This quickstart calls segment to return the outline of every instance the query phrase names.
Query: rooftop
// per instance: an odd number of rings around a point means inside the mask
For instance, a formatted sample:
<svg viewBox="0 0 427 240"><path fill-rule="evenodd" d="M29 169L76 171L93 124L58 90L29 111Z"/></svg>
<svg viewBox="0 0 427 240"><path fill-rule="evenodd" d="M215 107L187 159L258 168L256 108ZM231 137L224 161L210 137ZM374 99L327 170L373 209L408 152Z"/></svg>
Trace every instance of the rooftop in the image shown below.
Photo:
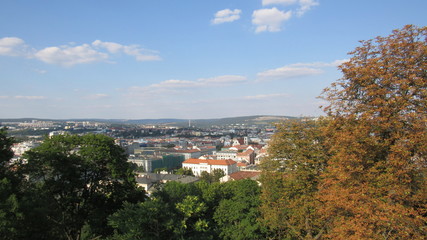
<svg viewBox="0 0 427 240"><path fill-rule="evenodd" d="M182 163L191 164L199 164L216 165L232 165L236 164L236 162L230 159L226 160L222 160L204 159L197 159L191 158L186 160Z"/></svg>

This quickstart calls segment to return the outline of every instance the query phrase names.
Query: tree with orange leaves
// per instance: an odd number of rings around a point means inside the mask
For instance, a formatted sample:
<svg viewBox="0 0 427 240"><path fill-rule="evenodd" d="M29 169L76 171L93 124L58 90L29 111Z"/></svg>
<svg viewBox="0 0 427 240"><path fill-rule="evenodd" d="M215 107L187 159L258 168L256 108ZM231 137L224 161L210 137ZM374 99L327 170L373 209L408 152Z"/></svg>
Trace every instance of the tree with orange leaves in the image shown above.
<svg viewBox="0 0 427 240"><path fill-rule="evenodd" d="M330 103L324 109L331 120L325 130L331 156L328 161L328 166L320 184L317 198L322 202L319 212L328 229L325 238L330 239L425 239L427 235L427 77L427 27L417 27L408 25L386 37L378 37L372 40L364 41L351 54L351 59L339 67L344 75L341 79L325 90L322 97Z"/></svg>
<svg viewBox="0 0 427 240"><path fill-rule="evenodd" d="M322 221L318 211L321 202L315 198L317 192L321 174L325 169L327 157L327 152L324 138L322 132L324 121L290 121L277 125L277 131L269 143L268 151L269 157L263 160L261 166L263 171L260 180L262 184L261 205L262 221L269 230L269 239L320 239L325 232L326 228Z"/></svg>

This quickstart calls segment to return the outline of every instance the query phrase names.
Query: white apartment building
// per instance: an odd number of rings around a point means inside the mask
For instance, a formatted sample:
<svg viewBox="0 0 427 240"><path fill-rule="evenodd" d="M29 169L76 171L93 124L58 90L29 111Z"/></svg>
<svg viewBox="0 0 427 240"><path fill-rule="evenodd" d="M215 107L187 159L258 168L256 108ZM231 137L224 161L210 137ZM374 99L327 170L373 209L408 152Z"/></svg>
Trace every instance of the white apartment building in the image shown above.
<svg viewBox="0 0 427 240"><path fill-rule="evenodd" d="M11 148L14 153L14 155L19 157L21 156L27 151L40 145L40 143L39 142L31 141L25 141L25 142L13 144L12 148Z"/></svg>
<svg viewBox="0 0 427 240"><path fill-rule="evenodd" d="M192 158L184 161L182 166L185 168L191 169L194 175L196 176L200 176L203 171L205 171L209 173L213 172L213 170L217 169L221 169L227 175L238 171L237 162L234 161L230 159L226 160L222 160L202 159L196 159Z"/></svg>
<svg viewBox="0 0 427 240"><path fill-rule="evenodd" d="M176 150L174 153L174 154L179 155L183 155L186 160L192 158L197 158L201 156L201 151L199 150L194 149L190 150Z"/></svg>
<svg viewBox="0 0 427 240"><path fill-rule="evenodd" d="M146 172L150 172L153 171L152 167L152 163L153 159L147 158L134 157L130 157L129 159L128 157L128 162L130 162L138 165L138 167L143 167Z"/></svg>
<svg viewBox="0 0 427 240"><path fill-rule="evenodd" d="M228 150L224 150L222 151L218 151L216 154L218 160L225 160L227 159L236 160L238 151Z"/></svg>

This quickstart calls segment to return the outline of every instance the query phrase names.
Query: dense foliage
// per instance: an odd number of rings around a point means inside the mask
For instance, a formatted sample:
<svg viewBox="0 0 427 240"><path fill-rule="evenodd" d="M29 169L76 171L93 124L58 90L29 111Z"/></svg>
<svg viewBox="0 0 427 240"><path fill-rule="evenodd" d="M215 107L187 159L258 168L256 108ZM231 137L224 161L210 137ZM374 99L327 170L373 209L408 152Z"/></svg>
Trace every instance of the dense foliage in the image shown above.
<svg viewBox="0 0 427 240"><path fill-rule="evenodd" d="M18 203L18 199L20 195L20 189L21 179L14 173L13 169L13 165L11 161L13 154L11 147L14 141L12 138L7 137L6 130L4 129L0 129L0 236L5 236L5 239L14 239L18 234L18 226L17 222L19 221L21 213L19 209Z"/></svg>
<svg viewBox="0 0 427 240"><path fill-rule="evenodd" d="M106 236L112 231L105 228L105 219L122 205L123 201L132 201L143 200L144 194L136 189L135 178L122 148L116 145L112 139L103 135L86 135L82 136L72 135L61 135L48 138L38 147L27 152L25 157L29 162L22 167L22 172L28 176L28 184L38 192L37 196L43 199L44 207L49 207L49 212L45 214L50 226L54 227L68 239L79 239L82 233L83 226L88 225L91 232L94 236Z"/></svg>
<svg viewBox="0 0 427 240"><path fill-rule="evenodd" d="M425 239L426 233L427 186L426 182L427 150L427 27L419 28L412 26L407 26L400 30L396 30L389 37L379 37L374 40L364 41L352 54L351 59L340 67L344 77L324 93L324 98L330 103L325 109L331 120L326 130L332 155L328 162L328 166L318 197L325 203L321 211L324 221L328 222L328 238L379 239Z"/></svg>
<svg viewBox="0 0 427 240"><path fill-rule="evenodd" d="M321 237L325 229L317 212L321 202L315 197L319 187L320 177L325 170L327 158L327 149L325 143L325 139L321 130L324 124L322 121L311 121L301 122L293 121L278 125L278 131L272 139L269 148L269 157L263 161L262 166L263 171L261 180L262 184L262 204L261 208L263 215L263 222L269 229L272 238L277 239L289 238L292 239L309 239Z"/></svg>
<svg viewBox="0 0 427 240"><path fill-rule="evenodd" d="M168 182L147 201L135 204L128 204L109 218L110 225L117 230L112 239L128 240L135 239L264 239L264 233L263 228L257 220L260 216L259 209L259 200L260 188L256 182L251 180L242 180L228 183L209 183L202 181L192 184L183 184L175 182Z"/></svg>
<svg viewBox="0 0 427 240"><path fill-rule="evenodd" d="M76 239L106 236L112 234L112 229L107 225L106 218L120 208L125 201L135 202L144 200L145 192L136 188L135 179L122 148L114 144L113 139L102 135L88 135L82 136L72 135L56 136L46 139L40 146L29 151L25 155L26 162L10 162L13 154L10 149L13 139L7 137L5 131L1 130L0 134L1 162L0 196L2 201L0 208L0 230L3 239Z"/></svg>
<svg viewBox="0 0 427 240"><path fill-rule="evenodd" d="M270 156L264 163L262 205L263 220L269 228L271 238L276 239L424 239L427 234L427 42L427 27L419 28L409 25L387 37L378 37L374 40L362 41L362 45L352 52L350 60L340 66L344 77L324 91L323 98L329 103L324 109L327 114L325 120L312 123L303 122L279 126L279 131L272 140L269 152Z"/></svg>

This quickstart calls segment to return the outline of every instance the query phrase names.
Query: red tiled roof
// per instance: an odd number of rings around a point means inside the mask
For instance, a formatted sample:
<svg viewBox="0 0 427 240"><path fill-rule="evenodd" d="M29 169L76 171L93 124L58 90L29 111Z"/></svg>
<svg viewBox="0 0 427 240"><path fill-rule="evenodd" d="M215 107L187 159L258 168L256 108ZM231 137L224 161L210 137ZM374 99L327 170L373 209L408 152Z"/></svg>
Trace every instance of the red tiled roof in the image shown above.
<svg viewBox="0 0 427 240"><path fill-rule="evenodd" d="M230 159L226 160L221 160L203 159L197 159L191 158L186 160L182 163L193 164L201 164L216 165L231 165L236 164L236 162Z"/></svg>
<svg viewBox="0 0 427 240"><path fill-rule="evenodd" d="M177 153L191 153L200 152L200 150L192 149L194 150L176 150Z"/></svg>
<svg viewBox="0 0 427 240"><path fill-rule="evenodd" d="M260 150L261 149L265 146L264 145L256 144L252 144L249 146L252 146L255 150L255 148Z"/></svg>
<svg viewBox="0 0 427 240"><path fill-rule="evenodd" d="M250 171L238 171L240 172L235 172L230 174L229 176L234 180L237 180L251 178L259 176L261 173L262 172Z"/></svg>
<svg viewBox="0 0 427 240"><path fill-rule="evenodd" d="M247 165L247 164L242 162L238 162L237 165L239 167L246 167Z"/></svg>
<svg viewBox="0 0 427 240"><path fill-rule="evenodd" d="M203 146L199 148L203 149L213 149L217 147L215 146Z"/></svg>
<svg viewBox="0 0 427 240"><path fill-rule="evenodd" d="M254 151L251 149L249 149L244 152L238 153L237 156L247 156L253 153Z"/></svg>

